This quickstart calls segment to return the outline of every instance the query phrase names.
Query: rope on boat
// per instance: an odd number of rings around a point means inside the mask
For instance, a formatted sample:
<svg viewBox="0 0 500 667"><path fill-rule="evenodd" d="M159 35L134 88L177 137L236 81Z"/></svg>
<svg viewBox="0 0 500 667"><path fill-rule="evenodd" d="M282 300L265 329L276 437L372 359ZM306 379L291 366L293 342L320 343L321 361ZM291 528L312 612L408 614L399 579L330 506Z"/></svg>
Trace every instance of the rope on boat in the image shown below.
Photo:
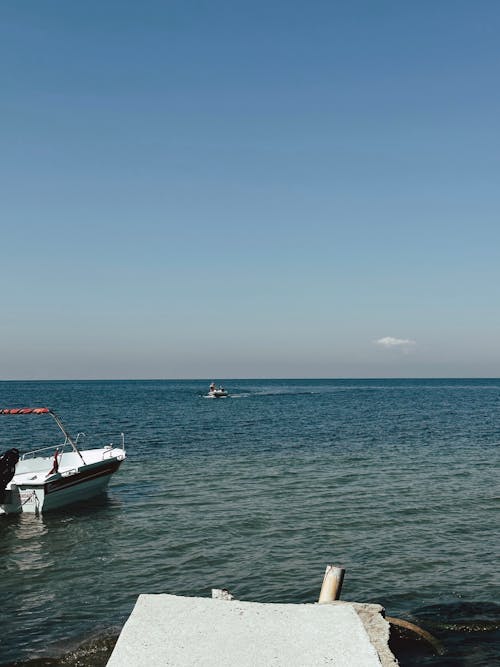
<svg viewBox="0 0 500 667"><path fill-rule="evenodd" d="M36 508L35 513L39 514L39 500L37 495L35 491L33 489L31 493L31 494L22 501L17 507L15 511L18 512L22 510L23 506L34 498L35 500L35 504Z"/></svg>

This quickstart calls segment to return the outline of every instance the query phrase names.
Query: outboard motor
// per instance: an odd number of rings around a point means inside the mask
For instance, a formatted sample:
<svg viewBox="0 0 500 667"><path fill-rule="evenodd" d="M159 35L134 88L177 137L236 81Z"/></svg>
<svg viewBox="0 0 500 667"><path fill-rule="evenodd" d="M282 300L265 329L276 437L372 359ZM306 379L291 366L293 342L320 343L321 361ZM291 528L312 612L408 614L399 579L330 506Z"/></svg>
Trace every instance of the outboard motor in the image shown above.
<svg viewBox="0 0 500 667"><path fill-rule="evenodd" d="M15 473L16 464L19 460L19 451L13 447L0 456L0 503L4 502L6 486L12 479Z"/></svg>

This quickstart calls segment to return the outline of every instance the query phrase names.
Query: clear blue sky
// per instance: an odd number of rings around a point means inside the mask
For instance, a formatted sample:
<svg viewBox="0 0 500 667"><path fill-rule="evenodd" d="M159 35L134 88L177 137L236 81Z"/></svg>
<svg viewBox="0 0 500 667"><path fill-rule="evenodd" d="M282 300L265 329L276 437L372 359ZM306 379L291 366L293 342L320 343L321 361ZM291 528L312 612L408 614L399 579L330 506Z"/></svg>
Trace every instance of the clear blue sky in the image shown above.
<svg viewBox="0 0 500 667"><path fill-rule="evenodd" d="M500 4L494 0L386 1L196 1L6 0L0 4L0 276L1 280L0 379L89 378L395 377L500 377L500 41Z"/></svg>

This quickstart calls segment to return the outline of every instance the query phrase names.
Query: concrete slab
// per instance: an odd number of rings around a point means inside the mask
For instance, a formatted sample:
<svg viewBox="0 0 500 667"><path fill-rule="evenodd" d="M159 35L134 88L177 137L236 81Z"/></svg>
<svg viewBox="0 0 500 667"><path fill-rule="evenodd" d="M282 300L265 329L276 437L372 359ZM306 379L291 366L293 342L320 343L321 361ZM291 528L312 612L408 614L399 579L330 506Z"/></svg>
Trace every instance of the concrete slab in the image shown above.
<svg viewBox="0 0 500 667"><path fill-rule="evenodd" d="M268 667L299 667L325 665L341 667L381 667L379 656L354 606L347 603L315 604L266 604L205 598L192 598L160 594L156 595L141 595L122 631L108 663L108 667L137 667L143 665L150 667Z"/></svg>

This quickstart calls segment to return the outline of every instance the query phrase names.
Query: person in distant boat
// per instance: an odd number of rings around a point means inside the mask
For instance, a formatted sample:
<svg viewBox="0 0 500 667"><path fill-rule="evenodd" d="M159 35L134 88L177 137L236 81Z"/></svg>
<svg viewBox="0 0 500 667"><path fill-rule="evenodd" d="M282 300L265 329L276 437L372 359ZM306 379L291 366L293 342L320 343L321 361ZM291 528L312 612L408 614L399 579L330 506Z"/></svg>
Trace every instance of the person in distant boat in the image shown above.
<svg viewBox="0 0 500 667"><path fill-rule="evenodd" d="M211 392L215 391L215 384L213 381L210 385L209 389Z"/></svg>

